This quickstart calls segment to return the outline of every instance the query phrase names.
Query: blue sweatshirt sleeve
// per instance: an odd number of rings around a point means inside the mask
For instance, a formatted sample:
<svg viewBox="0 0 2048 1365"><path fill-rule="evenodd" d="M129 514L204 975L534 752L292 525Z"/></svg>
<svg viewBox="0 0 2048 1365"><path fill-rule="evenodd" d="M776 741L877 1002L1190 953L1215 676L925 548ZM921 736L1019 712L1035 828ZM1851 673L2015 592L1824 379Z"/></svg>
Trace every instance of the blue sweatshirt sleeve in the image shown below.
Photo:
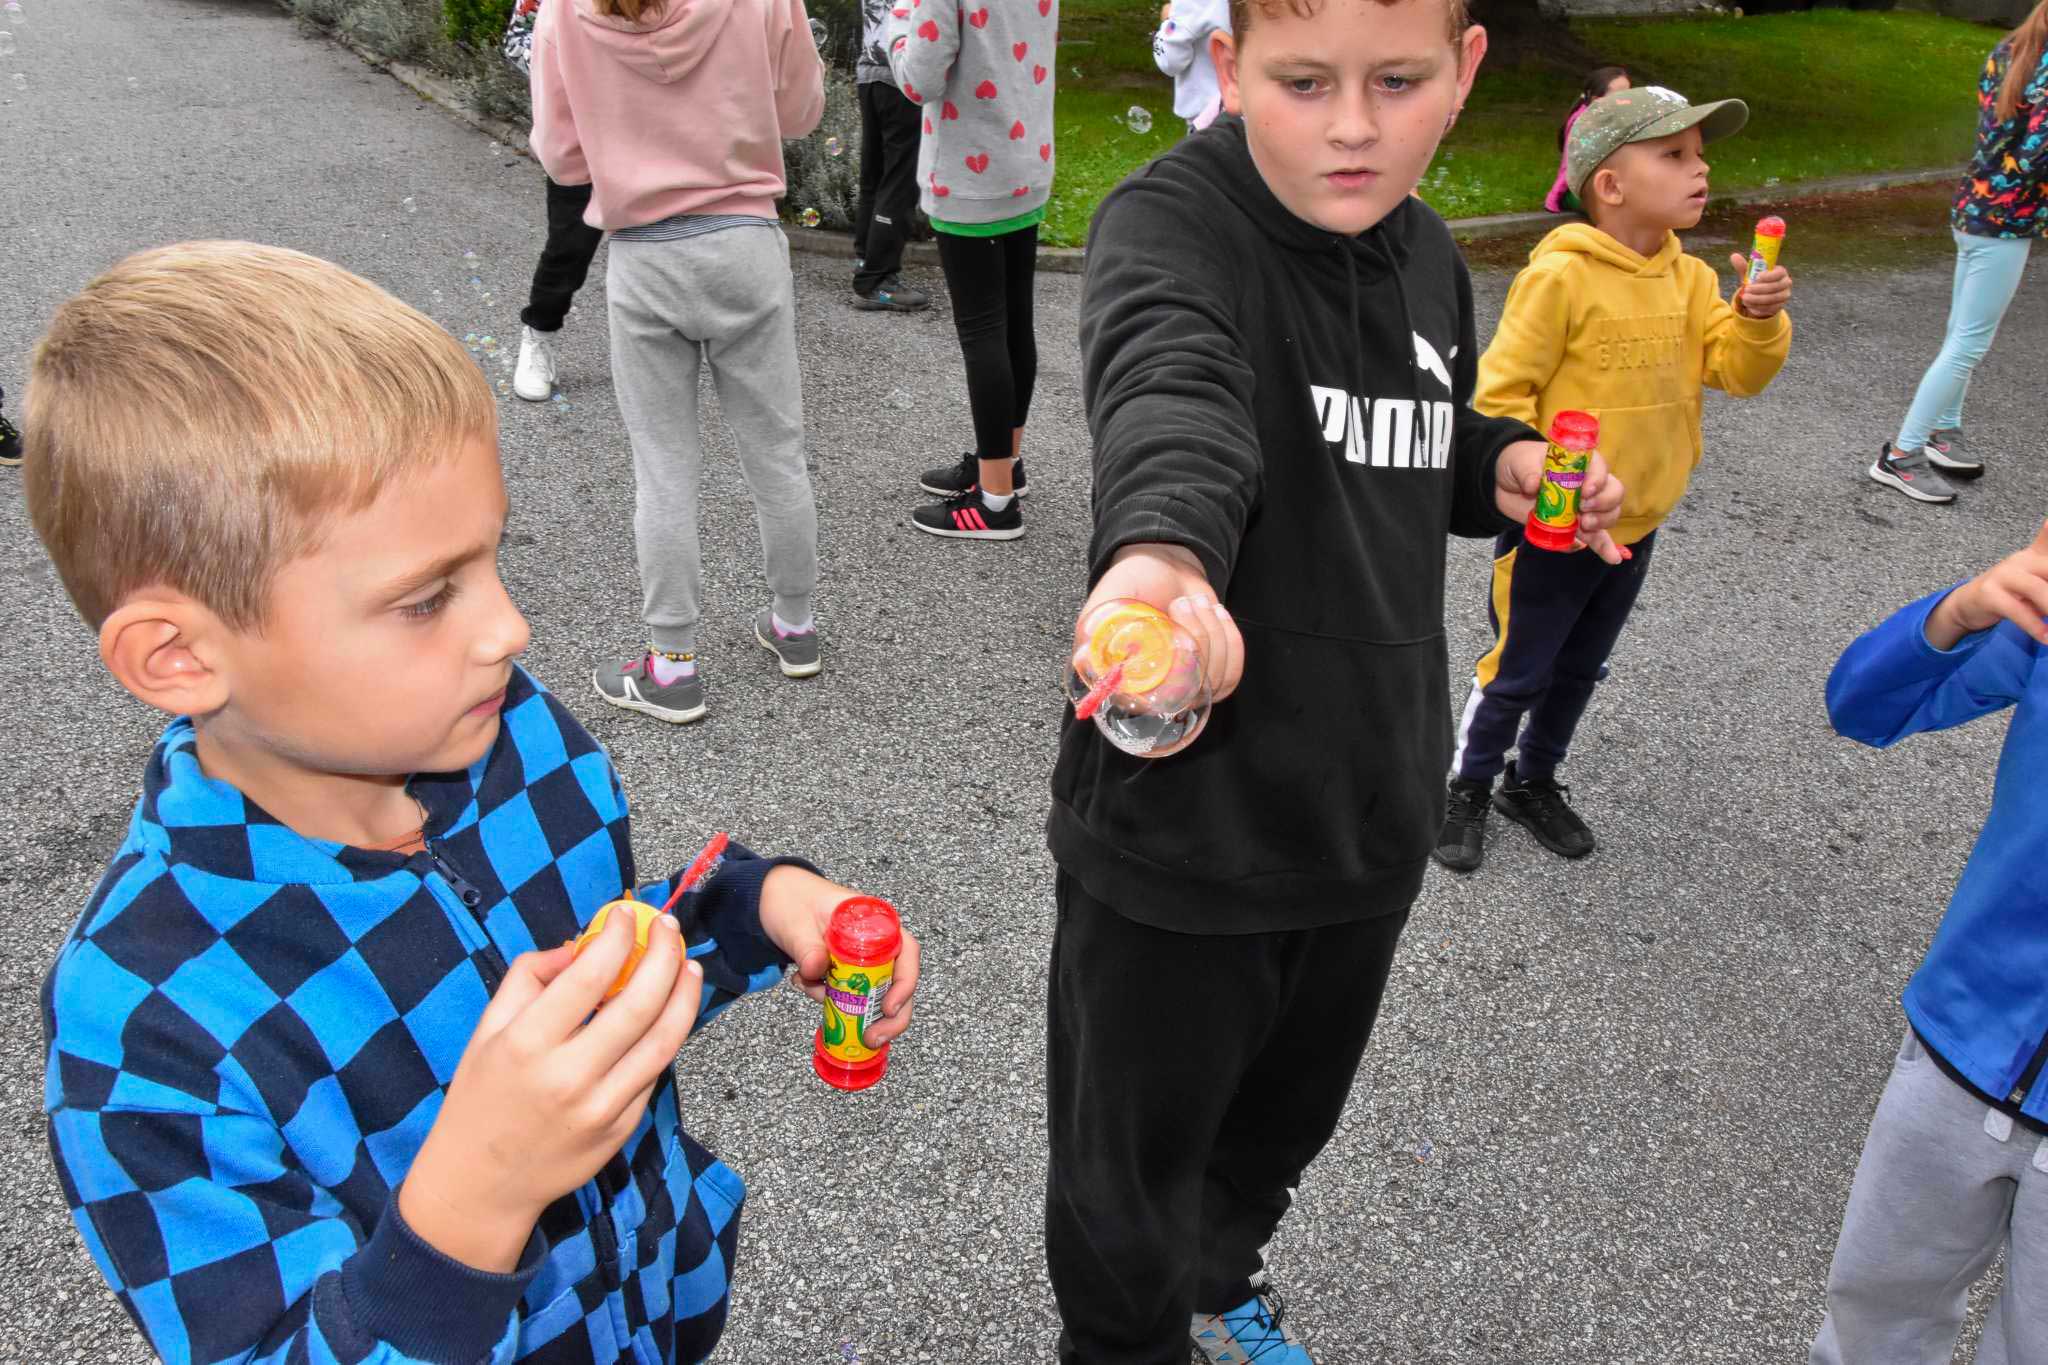
<svg viewBox="0 0 2048 1365"><path fill-rule="evenodd" d="M1826 694L1830 720L1839 734L1874 747L1887 747L1912 734L1953 727L2013 705L2025 690L2041 648L2010 622L1961 639L1950 651L1936 650L1926 637L1927 619L1952 588L1910 604L1851 644L1839 659L1829 679Z"/></svg>
<svg viewBox="0 0 2048 1365"><path fill-rule="evenodd" d="M761 929L760 898L765 877L777 866L792 865L815 871L809 863L791 857L765 858L732 841L715 872L684 897L676 912L689 954L704 970L703 996L696 1027L700 1029L740 996L777 985L791 962ZM636 890L636 898L656 907L665 904L682 869L671 877Z"/></svg>
<svg viewBox="0 0 2048 1365"><path fill-rule="evenodd" d="M48 1115L49 1142L70 1212L96 1264L157 1355L169 1362L309 1362L314 1365L409 1365L413 1362L510 1362L516 1353L518 1300L546 1255L541 1233L533 1233L514 1272L493 1274L457 1263L419 1239L397 1213L395 1193L374 1230L359 1228L343 1214L336 1198L287 1155L284 1138L269 1120L248 1114L205 1111L196 1096L187 1108L57 1106Z"/></svg>

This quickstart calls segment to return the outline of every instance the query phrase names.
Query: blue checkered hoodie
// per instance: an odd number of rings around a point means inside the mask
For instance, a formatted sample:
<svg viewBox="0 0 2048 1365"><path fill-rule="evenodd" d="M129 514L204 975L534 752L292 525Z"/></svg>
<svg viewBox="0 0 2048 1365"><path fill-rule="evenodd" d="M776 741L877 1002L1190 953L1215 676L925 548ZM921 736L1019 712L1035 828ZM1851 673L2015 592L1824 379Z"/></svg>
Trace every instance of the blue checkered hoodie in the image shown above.
<svg viewBox="0 0 2048 1365"><path fill-rule="evenodd" d="M406 857L301 837L199 769L190 722L173 723L153 752L131 828L43 984L47 1117L54 1160L74 1219L94 1260L157 1352L168 1362L672 1362L704 1359L723 1329L743 1188L740 1178L681 1130L674 1084L661 1085L629 1141L590 1182L547 1209L513 1274L485 1274L441 1256L404 1225L394 1194L435 1118L462 1052L513 955L569 940L604 901L635 885L626 799L607 755L553 697L523 671L514 671L495 747L469 772L416 776L410 787L426 808L429 852ZM705 1019L742 994L774 984L787 962L759 929L759 887L773 863L733 845L723 866L680 909L690 953L705 966ZM660 904L667 882L634 893Z"/></svg>

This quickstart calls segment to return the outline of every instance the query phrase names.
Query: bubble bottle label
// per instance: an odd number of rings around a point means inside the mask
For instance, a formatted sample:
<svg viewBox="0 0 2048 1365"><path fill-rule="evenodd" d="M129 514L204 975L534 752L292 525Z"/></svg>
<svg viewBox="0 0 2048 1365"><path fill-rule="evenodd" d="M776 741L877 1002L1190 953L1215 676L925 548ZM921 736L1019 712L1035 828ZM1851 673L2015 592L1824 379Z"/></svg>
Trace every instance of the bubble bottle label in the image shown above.
<svg viewBox="0 0 2048 1365"><path fill-rule="evenodd" d="M883 1019L882 1007L894 975L895 960L901 945L901 925L893 908L884 900L864 896L848 898L835 909L827 930L829 959L821 1024L814 1037L813 1068L823 1081L842 1090L862 1090L880 1081L886 1069L889 1044L870 1047L867 1033Z"/></svg>
<svg viewBox="0 0 2048 1365"><path fill-rule="evenodd" d="M1771 216L1758 221L1753 239L1753 246L1744 284L1753 283L1762 275L1777 265L1781 250L1786 226L1782 218Z"/></svg>
<svg viewBox="0 0 2048 1365"><path fill-rule="evenodd" d="M1524 530L1524 541L1535 548L1566 552L1574 547L1578 522L1579 500L1592 452L1598 441L1598 420L1591 414L1569 410L1560 412L1553 418L1541 481L1534 506Z"/></svg>

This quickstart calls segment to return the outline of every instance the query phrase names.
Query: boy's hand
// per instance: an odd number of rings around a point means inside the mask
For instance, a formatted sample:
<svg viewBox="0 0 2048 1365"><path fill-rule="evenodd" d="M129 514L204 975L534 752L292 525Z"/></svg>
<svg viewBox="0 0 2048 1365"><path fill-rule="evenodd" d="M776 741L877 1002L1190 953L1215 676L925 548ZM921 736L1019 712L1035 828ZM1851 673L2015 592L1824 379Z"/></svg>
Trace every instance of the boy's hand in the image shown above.
<svg viewBox="0 0 2048 1365"><path fill-rule="evenodd" d="M771 869L763 883L759 907L763 931L795 964L800 988L813 1000L824 1001L824 980L830 965L826 934L832 913L841 902L860 893L831 882L798 866L782 865ZM887 1044L909 1028L914 1008L913 997L920 974L921 950L918 940L906 927L891 983L883 1004L884 1020L864 1036L871 1045Z"/></svg>
<svg viewBox="0 0 2048 1365"><path fill-rule="evenodd" d="M1083 645L1079 625L1100 602L1114 598L1135 598L1164 611L1194 638L1200 648L1212 702L1220 702L1232 693L1242 678L1244 648L1242 638L1228 610L1218 602L1197 556L1184 546L1159 543L1123 546L1084 603L1075 625L1074 649ZM1186 739L1173 748L1185 747Z"/></svg>
<svg viewBox="0 0 2048 1365"><path fill-rule="evenodd" d="M1730 257L1735 266L1738 284L1732 302L1737 312L1752 319L1763 320L1775 316L1787 306L1792 292L1791 276L1783 266L1774 267L1751 282L1745 283L1750 258L1737 252Z"/></svg>
<svg viewBox="0 0 2048 1365"><path fill-rule="evenodd" d="M1580 489L1579 516L1575 545L1589 550L1612 565L1633 557L1629 548L1615 544L1608 530L1619 517L1624 490L1620 481L1611 475L1603 456L1597 450L1590 455L1586 477ZM1504 516L1519 523L1526 521L1533 509L1541 481L1547 443L1540 441L1520 441L1506 446L1497 463L1496 505Z"/></svg>
<svg viewBox="0 0 2048 1365"><path fill-rule="evenodd" d="M1946 651L1967 635L1990 629L2002 620L2010 620L2035 641L2048 646L2048 564L2048 523L2044 523L2031 544L1955 589L1938 604L1927 620L1926 635L1932 646Z"/></svg>
<svg viewBox="0 0 2048 1365"><path fill-rule="evenodd" d="M633 916L615 915L579 958L570 946L518 956L484 1012L458 1064L437 1117L398 1193L400 1213L421 1238L460 1263L499 1274L514 1269L536 1221L550 1203L589 1180L629 1138L695 1021L702 993L702 969L689 961L674 918L662 915L651 928L646 952L625 989L607 1003L602 998L625 964L633 941Z"/></svg>

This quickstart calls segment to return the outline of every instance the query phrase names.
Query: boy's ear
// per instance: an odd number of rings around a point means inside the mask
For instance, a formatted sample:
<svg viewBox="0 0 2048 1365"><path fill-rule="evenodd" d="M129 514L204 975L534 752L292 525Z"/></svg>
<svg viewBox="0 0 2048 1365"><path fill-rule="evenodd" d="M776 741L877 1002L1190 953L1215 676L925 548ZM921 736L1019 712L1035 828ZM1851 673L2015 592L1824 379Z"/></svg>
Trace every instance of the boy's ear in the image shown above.
<svg viewBox="0 0 2048 1365"><path fill-rule="evenodd" d="M1618 174L1612 167L1602 165L1587 183L1588 194L1583 196L1587 203L1597 202L1613 207L1620 207L1625 201L1625 193Z"/></svg>
<svg viewBox="0 0 2048 1365"><path fill-rule="evenodd" d="M1212 33L1210 40L1212 62L1217 72L1223 109L1232 115L1243 116L1240 79L1234 35L1218 30Z"/></svg>
<svg viewBox="0 0 2048 1365"><path fill-rule="evenodd" d="M1477 74L1488 47L1488 36L1484 26L1471 23L1458 40L1459 68L1458 92L1456 108L1461 112L1470 94Z"/></svg>
<svg viewBox="0 0 2048 1365"><path fill-rule="evenodd" d="M227 679L214 645L224 636L225 627L211 611L172 590L150 590L121 604L101 624L99 636L101 658L115 680L141 701L175 716L204 716L220 709L228 699Z"/></svg>

